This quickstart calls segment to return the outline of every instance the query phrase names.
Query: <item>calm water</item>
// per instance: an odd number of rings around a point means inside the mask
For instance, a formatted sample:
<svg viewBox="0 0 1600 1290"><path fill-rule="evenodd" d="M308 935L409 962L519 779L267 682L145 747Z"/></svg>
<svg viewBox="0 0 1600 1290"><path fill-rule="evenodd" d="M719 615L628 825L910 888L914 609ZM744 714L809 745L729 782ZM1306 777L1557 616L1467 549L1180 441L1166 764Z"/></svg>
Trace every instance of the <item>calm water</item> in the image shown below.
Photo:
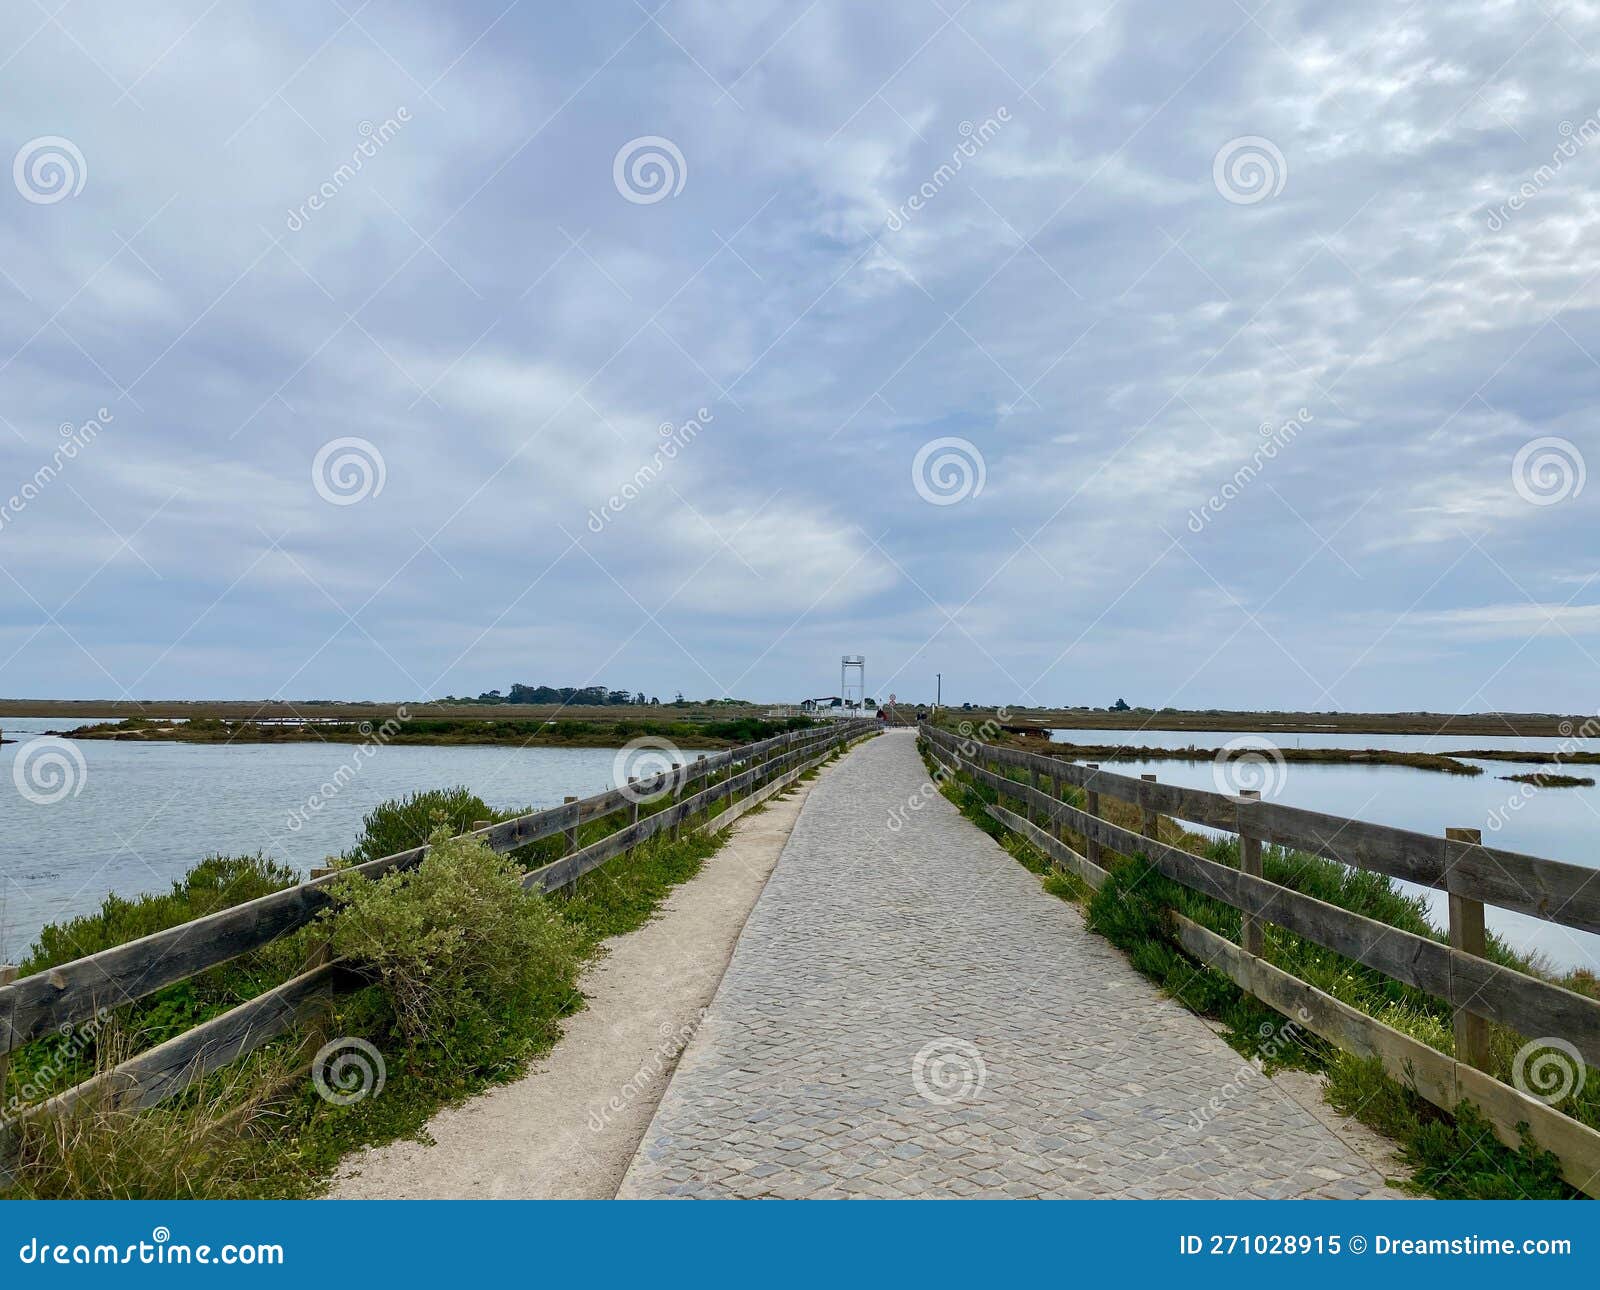
<svg viewBox="0 0 1600 1290"><path fill-rule="evenodd" d="M357 745L237 746L79 742L86 769L80 793L45 806L26 801L13 786L12 764L34 734L62 725L61 718L9 718L0 723L19 742L0 747L0 961L20 957L40 925L94 909L105 894L162 890L206 854L264 852L304 871L353 843L370 808L409 791L465 784L496 809L542 808L611 787L613 750L387 746L360 764L360 772L295 831L288 821L357 750ZM1486 773L1470 779L1401 767L1289 764L1270 796L1287 804L1436 834L1449 826L1480 827L1487 841L1508 849L1600 868L1600 788L1527 789L1495 777L1540 768L1519 763L1481 762ZM1600 938L1491 908L1489 924L1520 948L1540 950L1558 965L1600 967ZM1277 735L1282 746L1381 747L1425 751L1488 747L1558 748L1560 740L1329 734ZM1220 747L1243 732L1055 731L1060 742ZM1216 788L1212 762L1117 762L1107 769L1208 789ZM1444 918L1442 894L1425 892L1438 921Z"/></svg>
<svg viewBox="0 0 1600 1290"><path fill-rule="evenodd" d="M1065 743L1175 748L1191 746L1214 749L1238 738L1266 738L1281 748L1379 748L1395 751L1446 753L1470 749L1559 751L1564 745L1591 752L1600 746L1595 740L1564 740L1559 737L1419 735L1333 732L1279 732L1068 729L1051 730L1051 741Z"/></svg>
<svg viewBox="0 0 1600 1290"><path fill-rule="evenodd" d="M1328 764L1288 764L1271 784L1262 786L1265 795L1284 804L1434 834L1448 827L1479 828L1487 845L1600 869L1600 787L1535 790L1497 777L1562 767L1470 759L1485 772L1471 778L1409 768ZM1564 741L1552 738L1449 737L1370 734L1273 734L1272 741L1282 747L1376 747L1404 751L1448 752L1472 748L1559 751ZM1600 937L1492 907L1487 912L1488 925L1519 948L1541 951L1558 966L1600 968ZM1237 738L1263 738L1243 732L1053 730L1054 742L1217 749ZM1218 785L1214 763L1157 760L1106 762L1105 769L1121 774L1154 773L1161 781L1210 790L1233 791L1225 779ZM1446 921L1444 894L1404 885L1427 896L1436 922ZM1573 766L1567 773L1600 779L1600 766ZM1594 741L1569 745L1592 751Z"/></svg>
<svg viewBox="0 0 1600 1290"><path fill-rule="evenodd" d="M37 733L64 725L61 718L6 718L0 724L17 743L0 746L0 961L16 961L41 925L92 910L108 892L129 895L162 890L207 854L263 852L304 871L354 843L363 817L376 804L412 791L465 784L496 809L558 806L566 795L586 796L611 787L613 749L390 746L355 764L356 744L234 745L230 746L86 741L74 744L86 760L81 792L48 804L31 803L19 794L13 779L14 761ZM360 765L359 773L293 831L288 820L344 765Z"/></svg>

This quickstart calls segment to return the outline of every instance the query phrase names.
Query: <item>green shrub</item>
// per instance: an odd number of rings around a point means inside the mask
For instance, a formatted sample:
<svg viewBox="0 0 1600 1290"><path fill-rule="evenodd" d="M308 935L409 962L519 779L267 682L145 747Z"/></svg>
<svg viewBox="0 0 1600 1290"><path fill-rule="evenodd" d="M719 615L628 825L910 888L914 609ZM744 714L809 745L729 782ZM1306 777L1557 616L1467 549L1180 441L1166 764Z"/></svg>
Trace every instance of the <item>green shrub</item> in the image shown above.
<svg viewBox="0 0 1600 1290"><path fill-rule="evenodd" d="M697 728L699 733L717 739L738 743L753 742L791 731L808 728L813 724L811 718L795 717L780 721L770 721L752 717L740 717L709 722Z"/></svg>
<svg viewBox="0 0 1600 1290"><path fill-rule="evenodd" d="M394 1027L403 1044L451 1065L476 1067L500 1059L522 1030L518 1018L558 1015L576 1003L575 985L580 959L579 936L543 897L522 889L520 865L472 838L453 836L443 827L431 835L429 853L416 868L370 880L348 875L332 886L335 908L322 916L336 955L361 965L382 988L393 1011Z"/></svg>
<svg viewBox="0 0 1600 1290"><path fill-rule="evenodd" d="M362 836L356 845L343 853L343 861L358 864L421 846L439 828L455 835L470 829L477 820L498 818L482 800L463 785L453 788L421 791L379 804L364 819Z"/></svg>

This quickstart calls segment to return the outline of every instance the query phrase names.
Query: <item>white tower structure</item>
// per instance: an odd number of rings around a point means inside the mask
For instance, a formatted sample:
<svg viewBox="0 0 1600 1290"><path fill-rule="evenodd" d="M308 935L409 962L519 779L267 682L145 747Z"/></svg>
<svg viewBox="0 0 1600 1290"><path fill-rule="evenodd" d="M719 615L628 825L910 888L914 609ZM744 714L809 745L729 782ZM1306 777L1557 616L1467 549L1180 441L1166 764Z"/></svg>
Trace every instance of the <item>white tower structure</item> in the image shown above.
<svg viewBox="0 0 1600 1290"><path fill-rule="evenodd" d="M865 675L865 656L848 654L841 657L841 680L840 695L843 706L847 711L853 708L860 709L864 704L866 698Z"/></svg>

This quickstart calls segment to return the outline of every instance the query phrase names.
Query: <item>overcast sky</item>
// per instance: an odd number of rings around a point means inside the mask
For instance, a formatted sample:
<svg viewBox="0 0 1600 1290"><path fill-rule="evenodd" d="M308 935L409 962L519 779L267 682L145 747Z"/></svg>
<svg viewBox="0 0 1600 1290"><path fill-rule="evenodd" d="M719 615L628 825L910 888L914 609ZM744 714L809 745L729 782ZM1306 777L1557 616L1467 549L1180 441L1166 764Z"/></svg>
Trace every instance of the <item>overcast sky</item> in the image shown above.
<svg viewBox="0 0 1600 1290"><path fill-rule="evenodd" d="M967 3L456 3L19 0L0 11L5 156L15 158L0 207L0 696L425 698L537 682L774 699L835 692L841 652L866 654L869 692L962 701L1257 707L1595 710L1600 698L1594 455L1600 282L1600 6L1586 3Z"/></svg>

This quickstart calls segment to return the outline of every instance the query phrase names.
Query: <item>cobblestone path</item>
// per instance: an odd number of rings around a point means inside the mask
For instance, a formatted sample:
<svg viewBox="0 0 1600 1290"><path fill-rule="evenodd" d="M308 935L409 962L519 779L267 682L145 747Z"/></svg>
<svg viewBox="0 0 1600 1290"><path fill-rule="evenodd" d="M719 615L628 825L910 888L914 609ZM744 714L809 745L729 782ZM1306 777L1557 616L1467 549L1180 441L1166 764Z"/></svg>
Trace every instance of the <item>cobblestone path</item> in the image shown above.
<svg viewBox="0 0 1600 1290"><path fill-rule="evenodd" d="M1037 880L937 795L892 832L886 821L928 778L909 732L890 732L859 747L817 784L745 929L712 1006L687 1050L621 1187L622 1196L752 1197L933 1196L1094 1197L1360 1197L1384 1192L1381 1175L1310 1113L1248 1067L1209 1028L1131 969L1121 952L1084 928L1077 910L1040 890Z"/></svg>

